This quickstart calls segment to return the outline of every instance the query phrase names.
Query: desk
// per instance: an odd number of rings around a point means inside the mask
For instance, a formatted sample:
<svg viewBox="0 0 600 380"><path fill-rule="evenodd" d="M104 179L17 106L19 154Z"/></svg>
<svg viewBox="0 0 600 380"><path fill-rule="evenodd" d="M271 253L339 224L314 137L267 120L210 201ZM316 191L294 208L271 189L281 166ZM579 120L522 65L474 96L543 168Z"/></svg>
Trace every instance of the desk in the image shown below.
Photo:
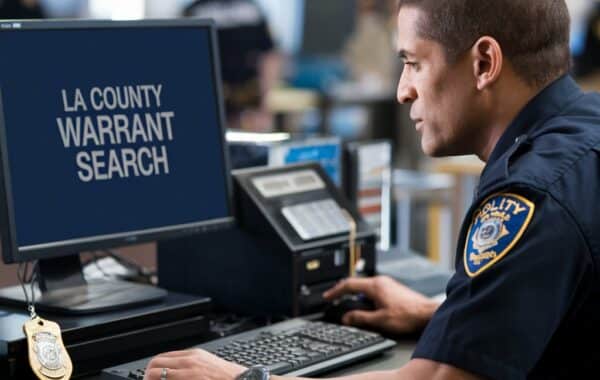
<svg viewBox="0 0 600 380"><path fill-rule="evenodd" d="M410 359L411 355L414 350L416 342L407 340L399 342L395 348L383 354L365 362L355 364L333 372L325 374L321 377L327 378L343 376L373 371L390 370L399 368L407 363ZM82 380L101 380L100 374L96 376L87 377ZM192 380L196 379L188 379Z"/></svg>
<svg viewBox="0 0 600 380"><path fill-rule="evenodd" d="M400 341L395 348L387 352L382 355L365 362L356 364L327 374L323 376L329 378L349 375L367 372L398 369L408 363L415 348L416 342L412 341Z"/></svg>

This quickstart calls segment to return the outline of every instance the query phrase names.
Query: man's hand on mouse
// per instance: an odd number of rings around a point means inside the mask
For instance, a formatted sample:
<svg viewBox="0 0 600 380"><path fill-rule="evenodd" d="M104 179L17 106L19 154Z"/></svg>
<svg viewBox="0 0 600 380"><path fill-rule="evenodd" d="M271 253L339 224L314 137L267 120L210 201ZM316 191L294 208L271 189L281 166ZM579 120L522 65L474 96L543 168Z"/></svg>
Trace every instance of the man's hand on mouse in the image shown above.
<svg viewBox="0 0 600 380"><path fill-rule="evenodd" d="M326 300L331 301L347 294L362 293L374 302L376 306L375 311L356 310L346 313L342 319L343 324L368 327L393 333L408 333L417 331L425 326L435 311L439 307L439 303L428 298L421 294L416 292L388 277L382 276L368 278L349 278L341 281L331 289L325 292L323 296Z"/></svg>

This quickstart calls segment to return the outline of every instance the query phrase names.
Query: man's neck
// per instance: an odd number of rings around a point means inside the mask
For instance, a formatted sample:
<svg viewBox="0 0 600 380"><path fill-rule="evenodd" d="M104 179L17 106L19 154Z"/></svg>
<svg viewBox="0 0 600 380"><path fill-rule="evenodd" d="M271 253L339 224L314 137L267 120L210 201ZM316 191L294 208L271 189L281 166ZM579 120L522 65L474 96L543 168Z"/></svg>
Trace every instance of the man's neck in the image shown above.
<svg viewBox="0 0 600 380"><path fill-rule="evenodd" d="M519 79L515 78L511 80L506 80L502 83L498 83L498 86L495 97L492 102L493 106L490 110L487 124L487 134L482 141L484 142L478 151L477 155L482 161L487 162L494 149L502 136L510 125L525 107L542 89L537 88L533 88L527 85Z"/></svg>

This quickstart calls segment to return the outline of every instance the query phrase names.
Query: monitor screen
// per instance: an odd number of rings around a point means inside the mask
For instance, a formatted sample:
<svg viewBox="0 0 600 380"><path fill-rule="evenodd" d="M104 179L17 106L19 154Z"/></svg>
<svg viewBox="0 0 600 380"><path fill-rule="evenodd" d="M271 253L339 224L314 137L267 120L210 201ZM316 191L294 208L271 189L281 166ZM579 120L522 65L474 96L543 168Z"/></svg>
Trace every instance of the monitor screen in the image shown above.
<svg viewBox="0 0 600 380"><path fill-rule="evenodd" d="M174 20L168 21L114 22L44 22L0 23L0 93L1 97L0 130L3 204L1 212L3 254L5 262L17 262L169 237L230 225L233 221L227 157L225 153L219 76L216 63L214 33L211 24L197 20Z"/></svg>
<svg viewBox="0 0 600 380"><path fill-rule="evenodd" d="M318 162L337 186L341 186L341 139L337 137L323 137L321 138L311 138L304 140L287 142L271 146L269 153L269 166L277 166L307 162Z"/></svg>

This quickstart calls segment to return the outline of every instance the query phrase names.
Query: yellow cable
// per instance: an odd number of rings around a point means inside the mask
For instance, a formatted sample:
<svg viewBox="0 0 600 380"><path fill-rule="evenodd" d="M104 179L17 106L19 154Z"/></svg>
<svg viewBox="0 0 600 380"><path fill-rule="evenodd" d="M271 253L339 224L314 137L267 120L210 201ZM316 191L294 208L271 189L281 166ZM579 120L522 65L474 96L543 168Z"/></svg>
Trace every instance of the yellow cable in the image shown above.
<svg viewBox="0 0 600 380"><path fill-rule="evenodd" d="M347 210L341 209L344 215L350 225L349 244L350 257L349 260L349 273L351 277L354 277L356 273L356 266L357 260L356 253L356 239L357 225L354 219L351 215Z"/></svg>

